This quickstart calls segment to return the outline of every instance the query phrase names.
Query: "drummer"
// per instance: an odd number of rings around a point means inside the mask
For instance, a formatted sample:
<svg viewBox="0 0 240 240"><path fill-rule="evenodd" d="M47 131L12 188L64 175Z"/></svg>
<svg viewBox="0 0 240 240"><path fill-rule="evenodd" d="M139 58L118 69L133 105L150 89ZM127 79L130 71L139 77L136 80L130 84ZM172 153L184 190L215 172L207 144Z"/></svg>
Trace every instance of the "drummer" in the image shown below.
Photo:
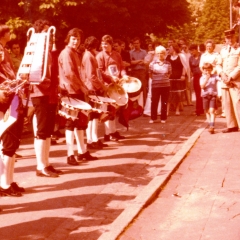
<svg viewBox="0 0 240 240"><path fill-rule="evenodd" d="M98 64L96 58L97 51L96 51L99 42L96 37L92 36L91 36L86 39L84 44L85 48L85 51L83 55L81 66L81 73L82 79L89 91L89 94L92 94L98 96L104 96L104 91L105 93L106 87L103 81L98 78L97 72ZM87 148L90 149L103 149L101 148L106 147L109 145L102 143L102 142L98 137L98 122L99 114L95 112L91 112L93 113L90 113L90 118L88 123L88 127L86 131L87 141Z"/></svg>
<svg viewBox="0 0 240 240"><path fill-rule="evenodd" d="M72 28L68 33L65 41L68 45L61 52L58 60L59 66L59 72L60 86L64 95L68 96L69 99L73 98L78 99L84 101L88 93L88 89L82 81L79 70L81 66L81 62L77 50L80 44L83 33L80 29L76 28ZM70 118L66 120L66 129L65 133L67 148L68 157L67 158L67 163L70 165L78 165L80 160L97 160L98 158L91 155L87 150L84 143L84 132L87 128L88 124L88 121L84 122L78 119L74 120ZM76 161L74 154L74 136L75 136L77 144L78 153Z"/></svg>
<svg viewBox="0 0 240 240"><path fill-rule="evenodd" d="M107 84L110 84L119 80L119 78L126 76L126 72L123 66L123 64L122 59L120 54L112 49L113 43L113 38L109 35L103 35L101 43L102 51L98 53L96 57L103 81ZM109 120L105 122L105 130L104 141L108 141L112 140L117 141L121 139L125 139L125 137L121 135L120 134L116 129L116 121L114 118L113 120Z"/></svg>

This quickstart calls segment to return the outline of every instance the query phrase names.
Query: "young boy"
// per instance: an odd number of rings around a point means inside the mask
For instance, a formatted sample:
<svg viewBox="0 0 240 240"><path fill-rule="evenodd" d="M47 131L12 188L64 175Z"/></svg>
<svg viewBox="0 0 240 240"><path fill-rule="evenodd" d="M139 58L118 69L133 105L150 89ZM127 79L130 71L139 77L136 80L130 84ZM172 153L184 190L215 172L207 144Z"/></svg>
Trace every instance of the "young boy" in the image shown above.
<svg viewBox="0 0 240 240"><path fill-rule="evenodd" d="M203 100L203 107L205 111L207 119L209 123L209 131L212 135L214 132L215 112L216 106L216 99L218 94L217 87L217 82L221 80L220 79L216 74L211 74L213 68L212 64L208 63L204 63L202 68L203 70L203 74L201 78L200 77L201 96Z"/></svg>

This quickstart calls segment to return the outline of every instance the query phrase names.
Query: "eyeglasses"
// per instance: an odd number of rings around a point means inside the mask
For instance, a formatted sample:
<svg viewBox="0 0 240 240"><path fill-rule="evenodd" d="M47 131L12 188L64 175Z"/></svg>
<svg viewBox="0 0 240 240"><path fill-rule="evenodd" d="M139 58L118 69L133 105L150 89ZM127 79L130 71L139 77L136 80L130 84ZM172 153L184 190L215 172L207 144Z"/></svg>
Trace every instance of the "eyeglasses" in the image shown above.
<svg viewBox="0 0 240 240"><path fill-rule="evenodd" d="M203 70L212 70L212 68L203 68Z"/></svg>

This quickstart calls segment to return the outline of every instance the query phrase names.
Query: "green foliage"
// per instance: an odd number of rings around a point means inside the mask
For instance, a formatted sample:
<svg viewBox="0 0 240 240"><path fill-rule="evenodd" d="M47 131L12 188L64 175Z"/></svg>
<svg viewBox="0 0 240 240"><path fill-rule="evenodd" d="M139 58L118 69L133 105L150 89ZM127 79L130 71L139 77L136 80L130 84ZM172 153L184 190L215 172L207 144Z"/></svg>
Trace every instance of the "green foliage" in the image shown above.
<svg viewBox="0 0 240 240"><path fill-rule="evenodd" d="M191 20L189 5L187 0L101 0L1 0L0 11L0 17L1 21L7 23L11 28L16 36L21 39L25 39L26 30L36 19L45 18L49 20L57 28L57 39L62 42L68 30L74 27L80 28L84 31L85 36L94 35L99 38L105 34L109 34L115 37L126 39L136 36L142 37L147 33L151 33L164 36L168 33L170 26L178 28Z"/></svg>
<svg viewBox="0 0 240 240"><path fill-rule="evenodd" d="M206 0L206 1L203 8L202 14L199 19L196 25L195 40L197 42L203 42L207 39L209 38L213 39L218 43L222 43L222 42L224 38L224 31L228 29L229 29L229 1L223 0Z"/></svg>

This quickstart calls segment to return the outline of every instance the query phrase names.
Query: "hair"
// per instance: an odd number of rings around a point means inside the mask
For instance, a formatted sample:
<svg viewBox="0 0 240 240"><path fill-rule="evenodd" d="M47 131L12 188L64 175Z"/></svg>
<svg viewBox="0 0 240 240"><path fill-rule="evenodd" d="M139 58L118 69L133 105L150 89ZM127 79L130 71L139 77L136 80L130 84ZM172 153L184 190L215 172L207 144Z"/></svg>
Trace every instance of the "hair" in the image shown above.
<svg viewBox="0 0 240 240"><path fill-rule="evenodd" d="M48 20L44 19L39 19L35 21L33 25L33 27L36 33L41 33L44 29L46 26L51 26L51 24Z"/></svg>
<svg viewBox="0 0 240 240"><path fill-rule="evenodd" d="M136 42L134 41L139 41L141 44L141 41L139 37L135 37L132 39L132 43Z"/></svg>
<svg viewBox="0 0 240 240"><path fill-rule="evenodd" d="M198 45L196 44L192 44L189 46L189 50L198 50Z"/></svg>
<svg viewBox="0 0 240 240"><path fill-rule="evenodd" d="M81 29L77 28L74 28L70 30L69 31L66 37L65 42L66 43L68 44L71 36L77 37L79 36L82 40L83 36L83 31Z"/></svg>
<svg viewBox="0 0 240 240"><path fill-rule="evenodd" d="M123 41L119 39L116 39L112 42L118 44L120 47L121 45L123 42Z"/></svg>
<svg viewBox="0 0 240 240"><path fill-rule="evenodd" d="M97 49L99 42L97 38L93 36L89 36L91 37L86 38L84 44L85 49L87 49L89 51L95 49Z"/></svg>
<svg viewBox="0 0 240 240"><path fill-rule="evenodd" d="M187 39L185 37L181 37L177 40L179 41L183 41L187 46L188 44Z"/></svg>
<svg viewBox="0 0 240 240"><path fill-rule="evenodd" d="M214 48L215 48L215 44L213 40L212 39L208 39L207 41L206 39L205 46L209 43L211 43L213 47Z"/></svg>
<svg viewBox="0 0 240 240"><path fill-rule="evenodd" d="M203 63L202 69L208 69L206 68L210 69L213 69L213 65L209 63Z"/></svg>
<svg viewBox="0 0 240 240"><path fill-rule="evenodd" d="M6 33L10 32L10 30L9 26L2 24L0 24L0 37L3 37L5 34Z"/></svg>
<svg viewBox="0 0 240 240"><path fill-rule="evenodd" d="M11 39L13 40L9 41L7 45L8 45L11 50L13 46L14 45L19 45L20 47L20 43L18 39Z"/></svg>
<svg viewBox="0 0 240 240"><path fill-rule="evenodd" d="M171 46L174 50L176 53L180 53L181 52L180 49L179 45L177 43L173 43Z"/></svg>
<svg viewBox="0 0 240 240"><path fill-rule="evenodd" d="M166 54L166 48L162 46L158 46L155 48L155 52L158 52L156 51L161 52L162 52Z"/></svg>
<svg viewBox="0 0 240 240"><path fill-rule="evenodd" d="M201 43L200 45L199 43L199 51L201 52L205 52L206 51L206 47L205 44Z"/></svg>
<svg viewBox="0 0 240 240"><path fill-rule="evenodd" d="M110 44L111 45L113 45L113 38L109 35L104 35L101 40L102 42L106 42Z"/></svg>
<svg viewBox="0 0 240 240"><path fill-rule="evenodd" d="M160 40L156 40L152 42L153 47L156 48L157 46L161 46L162 45Z"/></svg>

